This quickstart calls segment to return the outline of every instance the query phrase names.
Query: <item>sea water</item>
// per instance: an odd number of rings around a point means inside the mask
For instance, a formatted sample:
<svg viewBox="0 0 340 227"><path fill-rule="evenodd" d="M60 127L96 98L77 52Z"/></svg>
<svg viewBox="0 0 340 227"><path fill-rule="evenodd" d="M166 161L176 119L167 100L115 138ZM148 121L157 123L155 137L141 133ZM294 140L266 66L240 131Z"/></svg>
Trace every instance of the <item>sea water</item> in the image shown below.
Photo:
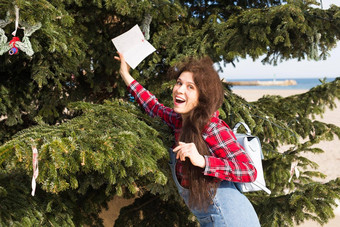
<svg viewBox="0 0 340 227"><path fill-rule="evenodd" d="M280 86L232 86L232 89L281 89L293 89L300 90L298 89L304 90L308 90L318 85L322 84L320 80L323 80L323 78L286 78L282 79L276 79L275 81L295 80L297 83L296 85ZM231 81L229 82L238 81L272 81L274 80L266 79L233 79L228 81ZM326 78L326 82L330 82L335 80L335 78Z"/></svg>

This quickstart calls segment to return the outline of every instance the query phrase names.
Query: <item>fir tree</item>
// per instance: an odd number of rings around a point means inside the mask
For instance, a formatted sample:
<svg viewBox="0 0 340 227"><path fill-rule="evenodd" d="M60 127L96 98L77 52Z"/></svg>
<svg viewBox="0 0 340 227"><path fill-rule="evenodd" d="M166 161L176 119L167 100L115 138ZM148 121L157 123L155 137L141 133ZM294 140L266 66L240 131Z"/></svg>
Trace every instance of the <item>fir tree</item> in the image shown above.
<svg viewBox="0 0 340 227"><path fill-rule="evenodd" d="M276 0L204 1L160 0L128 1L124 0L86 1L81 0L53 1L0 0L0 24L5 36L11 41L15 17L14 5L20 8L20 20L30 25L40 22L42 26L29 37L34 51L31 57L22 52L16 55L0 54L0 225L9 226L27 225L60 226L102 225L98 213L114 195L129 197L138 196L134 204L123 209L115 225L120 226L154 223L185 226L195 225L194 220L177 195L167 164L167 149L172 143L171 132L157 119L152 119L145 115L136 104L128 101L126 89L118 73L119 64L112 59L115 53L111 38L121 34L136 24L142 25L146 18L151 18L150 27L146 26L150 41L158 50L141 63L133 73L134 77L154 93L164 103L170 105L171 84L165 76L168 69L186 56L209 55L218 64L237 64L237 59L249 56L256 59L265 54L264 63L277 64L281 61L293 58L319 60L326 59L328 51L334 47L340 36L340 7L333 6L327 10L321 10L315 0L280 1ZM324 224L334 215L335 198L339 199L340 183L339 178L326 183L319 182L317 178L325 176L316 170L311 172L310 167L316 168L316 164L301 156L302 152L320 153L324 151L311 146L323 140L332 140L335 136L340 137L340 130L338 126L314 120L313 116L322 115L326 107L334 108L334 100L340 98L340 78L330 83L323 83L306 93L285 98L278 96L266 96L256 102L249 103L232 93L226 84L226 98L221 111L223 119L231 126L240 121L245 121L256 135L261 138L265 155L264 170L267 183L272 192L270 196L260 192L246 194L254 204L263 226L291 226L310 218ZM32 146L36 146L39 152L39 171L36 196L30 196L30 182L32 175ZM289 182L290 168L294 161L301 170L300 177ZM284 153L278 153L278 147L283 144L291 145ZM18 37L22 39L22 33L19 29Z"/></svg>

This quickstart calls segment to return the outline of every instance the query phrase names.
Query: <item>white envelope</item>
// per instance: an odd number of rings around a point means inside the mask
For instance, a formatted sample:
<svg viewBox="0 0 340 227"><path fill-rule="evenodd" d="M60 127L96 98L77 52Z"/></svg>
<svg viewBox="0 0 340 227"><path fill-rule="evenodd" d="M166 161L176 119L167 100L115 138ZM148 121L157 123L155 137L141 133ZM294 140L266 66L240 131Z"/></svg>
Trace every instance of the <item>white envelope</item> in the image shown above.
<svg viewBox="0 0 340 227"><path fill-rule="evenodd" d="M118 52L122 53L127 63L129 64L131 68L135 69L139 63L143 60L149 55L156 50L145 38L143 34L138 25L136 25L128 31L112 39L112 41Z"/></svg>

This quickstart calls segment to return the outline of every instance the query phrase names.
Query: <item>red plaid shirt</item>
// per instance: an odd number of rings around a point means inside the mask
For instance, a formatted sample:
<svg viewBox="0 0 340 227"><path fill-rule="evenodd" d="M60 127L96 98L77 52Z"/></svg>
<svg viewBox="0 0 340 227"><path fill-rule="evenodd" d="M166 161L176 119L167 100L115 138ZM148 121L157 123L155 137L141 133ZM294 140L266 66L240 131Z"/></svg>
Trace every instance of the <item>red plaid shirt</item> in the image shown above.
<svg viewBox="0 0 340 227"><path fill-rule="evenodd" d="M235 136L230 128L225 122L218 118L218 112L217 112L203 130L202 135L208 147L211 154L210 156L205 156L206 165L203 171L204 175L216 177L217 179L237 182L254 182L257 176L257 172L252 162L240 144L236 142ZM128 91L134 96L137 101L151 117L159 116L174 132L176 141L177 143L182 126L182 120L181 115L176 113L172 108L166 107L163 104L159 103L155 96L153 95L135 80L128 87ZM182 186L188 186L187 178L183 170L181 161L178 161L176 167L176 173Z"/></svg>

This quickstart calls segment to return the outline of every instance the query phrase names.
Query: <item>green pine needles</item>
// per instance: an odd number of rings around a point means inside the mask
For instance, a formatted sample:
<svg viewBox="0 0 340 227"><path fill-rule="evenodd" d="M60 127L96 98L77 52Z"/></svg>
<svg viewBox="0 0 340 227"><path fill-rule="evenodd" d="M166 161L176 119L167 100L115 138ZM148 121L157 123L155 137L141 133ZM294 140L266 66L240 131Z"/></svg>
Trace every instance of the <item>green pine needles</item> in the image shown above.
<svg viewBox="0 0 340 227"><path fill-rule="evenodd" d="M0 149L2 170L1 175L3 179L12 178L11 174L19 171L22 175L16 174L14 178L20 178L20 181L14 181L5 188L1 188L1 211L11 204L5 203L14 192L13 188L22 187L25 196L19 200L24 203L49 194L48 201L70 194L74 197L73 201L77 204L81 202L76 197L84 197L94 190L99 193L101 190L107 200L115 195L124 196L133 196L157 185L164 186L167 181L166 170L158 168L158 162L167 155L167 151L172 137L162 123L157 120L151 120L132 104L117 100L115 101L108 101L101 105L82 102L74 103L70 106L73 115L79 115L58 125L51 126L44 124L38 125L22 131L14 136L12 140L2 145ZM29 195L32 172L32 146L36 146L39 153L39 175L37 180L38 188L34 198ZM33 212L37 207L32 207L26 212L7 207L11 212L16 212L13 216L0 218L2 225L21 220L18 212L25 212L24 217L31 216L29 212ZM54 220L58 226L62 225L63 221ZM90 200L94 198L86 198Z"/></svg>
<svg viewBox="0 0 340 227"><path fill-rule="evenodd" d="M169 136L163 136L155 129L161 129L160 122L151 121L131 104L118 101L108 102L102 105L98 105L86 103L75 103L71 104L72 111L81 111L82 114L59 125L51 126L45 124L36 126L22 131L14 136L12 140L4 144L1 148L1 163L7 171L21 168L31 175L32 167L32 146L36 146L39 153L39 178L38 183L42 185L42 189L48 192L57 193L70 189L81 188L80 193L85 193L90 184L85 186L77 179L78 173L94 173L100 177L97 181L90 183L93 188L99 188L104 182L108 183L107 194L114 190L120 197L123 193L123 188L134 195L138 189L136 183L138 176L145 180L163 185L168 181L164 174L157 168L157 161L166 155L167 151L165 147L169 146Z"/></svg>

